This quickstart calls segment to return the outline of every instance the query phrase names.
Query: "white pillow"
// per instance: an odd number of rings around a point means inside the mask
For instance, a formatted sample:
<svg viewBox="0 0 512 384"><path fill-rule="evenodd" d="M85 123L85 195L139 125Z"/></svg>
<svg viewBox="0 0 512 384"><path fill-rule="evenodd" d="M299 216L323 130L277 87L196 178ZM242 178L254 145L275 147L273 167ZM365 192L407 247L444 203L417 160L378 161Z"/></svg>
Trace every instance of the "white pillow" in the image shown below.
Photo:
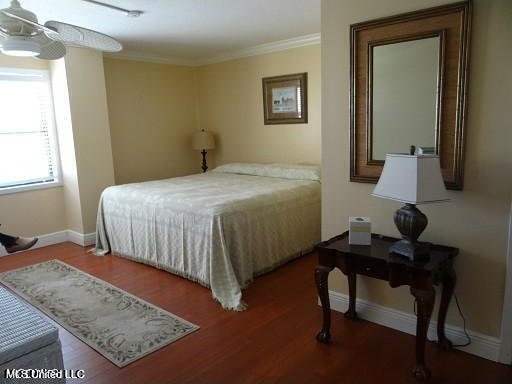
<svg viewBox="0 0 512 384"><path fill-rule="evenodd" d="M261 176L281 178L301 180L307 180L320 181L321 177L320 168L318 165L307 165L285 164L278 164L238 163L230 163L218 167L213 170L215 172L230 173Z"/></svg>

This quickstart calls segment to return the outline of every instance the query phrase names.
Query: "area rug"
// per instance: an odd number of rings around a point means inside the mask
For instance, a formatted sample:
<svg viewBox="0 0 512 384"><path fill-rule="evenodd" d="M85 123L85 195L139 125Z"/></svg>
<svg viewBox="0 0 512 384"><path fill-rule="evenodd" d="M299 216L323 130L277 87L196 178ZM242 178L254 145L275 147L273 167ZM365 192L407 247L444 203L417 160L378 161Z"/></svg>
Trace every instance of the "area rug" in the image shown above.
<svg viewBox="0 0 512 384"><path fill-rule="evenodd" d="M0 281L46 314L70 332L118 366L122 367L200 328L199 327L99 279L58 260L49 261L10 271L0 274Z"/></svg>

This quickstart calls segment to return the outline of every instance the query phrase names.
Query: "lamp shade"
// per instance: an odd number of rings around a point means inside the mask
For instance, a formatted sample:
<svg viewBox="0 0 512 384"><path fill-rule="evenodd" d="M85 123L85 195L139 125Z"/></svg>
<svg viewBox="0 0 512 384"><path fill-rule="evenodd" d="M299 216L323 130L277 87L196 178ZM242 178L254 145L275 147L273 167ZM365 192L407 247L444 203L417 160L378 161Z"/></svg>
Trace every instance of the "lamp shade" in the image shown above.
<svg viewBox="0 0 512 384"><path fill-rule="evenodd" d="M192 148L196 150L205 150L214 149L215 147L215 140L213 134L209 132L202 130L203 131L196 132L193 137L192 142Z"/></svg>
<svg viewBox="0 0 512 384"><path fill-rule="evenodd" d="M377 185L372 194L374 196L398 201L410 204L424 204L445 201L449 200L442 177L439 159L438 155L417 155L395 154L387 154L383 170Z"/></svg>

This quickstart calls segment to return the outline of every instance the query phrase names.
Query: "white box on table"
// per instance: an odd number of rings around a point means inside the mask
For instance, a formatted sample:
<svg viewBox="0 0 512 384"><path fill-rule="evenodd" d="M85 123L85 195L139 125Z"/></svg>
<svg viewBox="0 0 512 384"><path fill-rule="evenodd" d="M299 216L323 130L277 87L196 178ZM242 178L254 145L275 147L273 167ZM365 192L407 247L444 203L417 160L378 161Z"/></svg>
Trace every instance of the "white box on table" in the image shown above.
<svg viewBox="0 0 512 384"><path fill-rule="evenodd" d="M367 217L349 217L349 244L354 245L371 245L371 219Z"/></svg>

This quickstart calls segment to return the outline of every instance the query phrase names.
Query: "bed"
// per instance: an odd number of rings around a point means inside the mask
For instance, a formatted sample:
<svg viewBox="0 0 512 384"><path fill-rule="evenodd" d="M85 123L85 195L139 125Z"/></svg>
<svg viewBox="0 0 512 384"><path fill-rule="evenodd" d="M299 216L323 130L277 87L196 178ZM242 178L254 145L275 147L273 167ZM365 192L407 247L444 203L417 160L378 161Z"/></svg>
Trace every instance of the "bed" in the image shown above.
<svg viewBox="0 0 512 384"><path fill-rule="evenodd" d="M226 309L241 310L247 308L242 298L242 291L255 277L271 270L311 250L314 244L320 241L320 176L318 167L275 164L256 164L234 163L221 166L208 173L161 180L115 186L105 189L100 199L97 218L96 247L93 252L97 255L112 253L168 271L199 283L211 289L213 297Z"/></svg>

